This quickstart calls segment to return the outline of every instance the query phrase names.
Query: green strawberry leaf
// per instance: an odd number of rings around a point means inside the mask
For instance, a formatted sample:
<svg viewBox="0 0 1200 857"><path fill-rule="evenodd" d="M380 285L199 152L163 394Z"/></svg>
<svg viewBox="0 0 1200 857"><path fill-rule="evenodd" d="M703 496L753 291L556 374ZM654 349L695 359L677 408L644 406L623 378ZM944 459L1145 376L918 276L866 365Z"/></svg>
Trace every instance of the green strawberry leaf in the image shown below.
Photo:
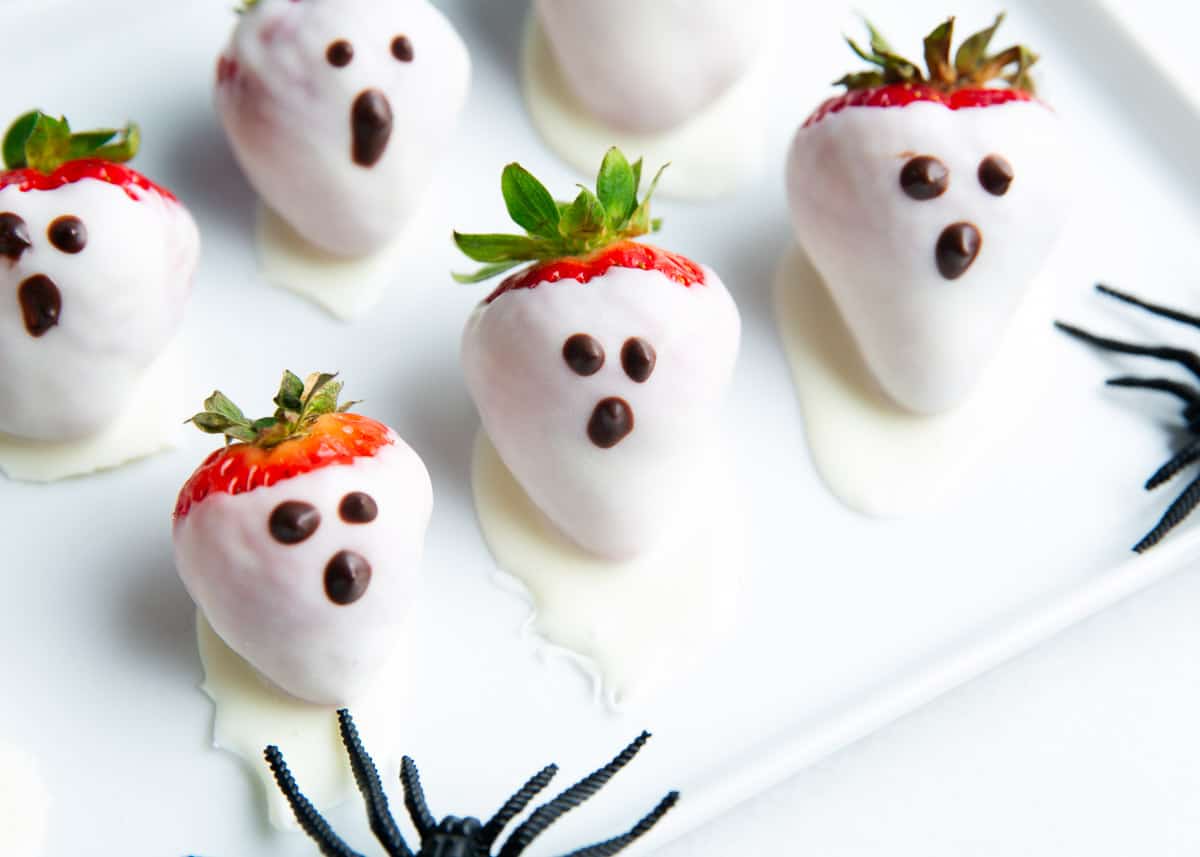
<svg viewBox="0 0 1200 857"><path fill-rule="evenodd" d="M891 45L873 25L868 19L864 18L863 22L868 31L871 49L878 55L882 55L895 54Z"/></svg>
<svg viewBox="0 0 1200 857"><path fill-rule="evenodd" d="M279 389L274 401L279 412L288 412L299 413L303 408L304 383L298 376L289 371L285 371L282 377Z"/></svg>
<svg viewBox="0 0 1200 857"><path fill-rule="evenodd" d="M222 416L233 424L248 424L248 421L242 411L227 397L219 391L215 391L203 404L207 412Z"/></svg>
<svg viewBox="0 0 1200 857"><path fill-rule="evenodd" d="M632 166L634 177L634 190L635 198L640 189L643 167L643 158L639 157L637 161Z"/></svg>
<svg viewBox="0 0 1200 857"><path fill-rule="evenodd" d="M70 159L71 135L70 127L65 118L55 119L45 114L39 114L26 142L26 155L28 166L41 173L51 173L59 166Z"/></svg>
<svg viewBox="0 0 1200 857"><path fill-rule="evenodd" d="M40 111L35 110L23 115L13 122L4 136L2 147L2 155L5 169L18 169L28 166L26 151L27 142L40 115Z"/></svg>
<svg viewBox="0 0 1200 857"><path fill-rule="evenodd" d="M116 142L100 146L88 153L88 157L119 163L123 163L133 159L140 149L140 126L131 122L126 128L116 133L123 135Z"/></svg>
<svg viewBox="0 0 1200 857"><path fill-rule="evenodd" d="M988 49L996 31L1005 19L1005 13L998 14L993 24L989 27L968 37L959 48L955 56L955 66L957 73L961 76L970 76L982 66L987 55Z"/></svg>
<svg viewBox="0 0 1200 857"><path fill-rule="evenodd" d="M343 385L335 381L336 373L313 373L306 379L305 390L302 400L301 418L316 416L335 411L337 406L337 401Z"/></svg>
<svg viewBox="0 0 1200 857"><path fill-rule="evenodd" d="M502 262L486 266L472 274L452 273L452 277L457 283L469 285L483 282L519 266L529 260Z"/></svg>
<svg viewBox="0 0 1200 857"><path fill-rule="evenodd" d="M535 257L541 252L544 242L527 236L494 234L465 234L455 231L453 235L455 243L462 252L472 260L484 263L491 263L509 261L524 261Z"/></svg>
<svg viewBox="0 0 1200 857"><path fill-rule="evenodd" d="M201 412L196 414L185 422L193 424L203 432L213 434L225 433L227 429L232 428L235 424L225 417L217 413L205 412Z"/></svg>
<svg viewBox="0 0 1200 857"><path fill-rule="evenodd" d="M950 17L930 33L924 40L924 48L925 58L931 82L944 86L952 86L958 78L950 60L954 25L955 18Z"/></svg>
<svg viewBox="0 0 1200 857"><path fill-rule="evenodd" d="M614 146L607 151L597 178L597 196L606 213L609 227L617 231L623 226L637 206L636 192L637 182L632 168L622 152Z"/></svg>
<svg viewBox="0 0 1200 857"><path fill-rule="evenodd" d="M513 163L504 168L501 183L502 193L509 213L513 220L533 235L552 239L558 237L558 228L560 217L559 209L553 198L542 184L519 164Z"/></svg>
<svg viewBox="0 0 1200 857"><path fill-rule="evenodd" d="M671 165L669 163L663 165L657 172L652 180L645 196L629 220L629 226L625 234L629 237L633 237L657 230L649 215L651 199L665 170ZM657 223L661 226L661 220Z"/></svg>
<svg viewBox="0 0 1200 857"><path fill-rule="evenodd" d="M565 237L577 236L586 239L602 234L606 228L606 212L599 198L587 188L582 188L576 199L565 211L559 228Z"/></svg>

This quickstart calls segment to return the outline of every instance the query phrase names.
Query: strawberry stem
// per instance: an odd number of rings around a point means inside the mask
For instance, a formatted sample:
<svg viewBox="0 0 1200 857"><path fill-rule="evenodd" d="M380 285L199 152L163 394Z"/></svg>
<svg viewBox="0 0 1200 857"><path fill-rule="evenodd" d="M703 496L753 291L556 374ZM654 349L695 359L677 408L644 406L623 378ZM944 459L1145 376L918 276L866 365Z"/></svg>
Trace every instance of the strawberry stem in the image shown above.
<svg viewBox="0 0 1200 857"><path fill-rule="evenodd" d="M353 401L342 404L338 402L343 386L334 373L312 373L304 381L289 371L285 371L277 394L274 399L276 410L272 416L251 420L223 393L216 391L204 402L204 410L186 421L206 433L224 435L227 443L240 442L265 448L269 448L306 435L311 427L319 418L328 414L346 412L358 403Z"/></svg>
<svg viewBox="0 0 1200 857"><path fill-rule="evenodd" d="M86 158L121 163L134 159L140 146L140 128L131 122L124 129L104 129L73 134L66 117L55 118L36 109L23 115L11 124L0 146L5 168L11 170L29 168L48 175L66 163Z"/></svg>

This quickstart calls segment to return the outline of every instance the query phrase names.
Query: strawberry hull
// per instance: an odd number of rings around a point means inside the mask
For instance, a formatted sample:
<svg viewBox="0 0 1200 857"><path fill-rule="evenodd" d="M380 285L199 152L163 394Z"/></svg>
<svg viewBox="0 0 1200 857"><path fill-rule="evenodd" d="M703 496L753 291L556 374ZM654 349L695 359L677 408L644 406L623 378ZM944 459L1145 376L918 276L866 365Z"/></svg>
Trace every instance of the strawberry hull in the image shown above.
<svg viewBox="0 0 1200 857"><path fill-rule="evenodd" d="M929 415L953 409L970 394L1008 329L1011 320L1054 245L1070 207L1070 163L1059 120L1046 105L1022 95L982 98L982 106L965 106L920 99L896 106L845 105L823 110L796 133L788 159L787 184L795 235L822 276L874 377L890 397L906 410ZM996 185L995 163L1007 164L1008 178ZM905 182L933 181L939 184L904 187ZM869 94L851 93L865 103Z"/></svg>

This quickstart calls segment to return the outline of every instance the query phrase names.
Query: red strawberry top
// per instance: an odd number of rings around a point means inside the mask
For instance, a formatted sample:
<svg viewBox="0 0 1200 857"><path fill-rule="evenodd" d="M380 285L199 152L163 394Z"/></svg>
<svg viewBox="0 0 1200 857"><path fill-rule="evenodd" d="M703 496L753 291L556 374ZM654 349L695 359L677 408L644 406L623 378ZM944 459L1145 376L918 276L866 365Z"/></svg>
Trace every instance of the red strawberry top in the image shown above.
<svg viewBox="0 0 1200 857"><path fill-rule="evenodd" d="M898 108L919 102L940 104L951 110L988 107L1002 104L1035 100L1033 82L1028 72L1039 58L1024 46L1014 46L994 55L987 55L991 40L1004 18L1001 13L990 27L965 39L951 61L951 46L955 19L951 18L935 29L924 41L928 76L915 64L894 53L891 47L869 22L870 50L865 50L848 37L847 42L855 53L876 68L847 75L836 83L846 87L847 91L824 102L803 124L808 127L849 107ZM997 78L1008 84L1003 87L989 86Z"/></svg>
<svg viewBox="0 0 1200 857"><path fill-rule="evenodd" d="M477 283L523 265L527 266L504 280L485 300L490 303L506 293L569 279L585 284L615 268L655 270L684 287L705 284L704 269L686 257L633 240L660 228L662 222L649 216L649 202L665 166L657 172L641 202L637 201L643 161L630 164L622 152L614 147L607 152L598 174L595 191L583 187L573 202L556 201L538 180L517 163L509 164L502 173L501 189L508 210L514 221L525 229L525 235L453 233L456 244L470 258L486 265L474 274L453 276L461 283Z"/></svg>
<svg viewBox="0 0 1200 857"><path fill-rule="evenodd" d="M172 201L177 200L173 194L124 164L135 156L140 144L140 131L134 123L125 128L73 133L66 118L56 119L39 111L33 111L18 118L6 132L3 142L4 171L0 172L0 190L14 186L21 191L49 191L87 179L102 181L121 188L135 201L150 191Z"/></svg>
<svg viewBox="0 0 1200 857"><path fill-rule="evenodd" d="M182 487L173 513L176 521L186 516L193 505L216 493L236 495L262 488L333 465L351 465L355 460L374 456L380 449L395 444L395 434L385 425L368 417L346 412L354 403L338 404L342 384L331 374L313 374L305 381L286 371L276 401L277 409L274 416L251 421L224 395L216 391L205 403L205 410L189 420L204 432L223 435L232 442L210 454Z"/></svg>

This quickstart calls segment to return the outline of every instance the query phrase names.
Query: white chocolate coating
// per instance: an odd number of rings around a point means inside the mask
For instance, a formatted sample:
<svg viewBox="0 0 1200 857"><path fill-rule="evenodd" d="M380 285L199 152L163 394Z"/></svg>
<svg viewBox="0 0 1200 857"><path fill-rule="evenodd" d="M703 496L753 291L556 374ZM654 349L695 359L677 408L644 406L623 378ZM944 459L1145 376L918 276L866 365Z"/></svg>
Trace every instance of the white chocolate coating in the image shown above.
<svg viewBox="0 0 1200 857"><path fill-rule="evenodd" d="M466 381L486 431L503 461L534 502L563 533L586 550L609 559L629 559L648 552L673 534L704 474L695 466L701 451L708 449L737 355L741 322L732 298L715 273L705 268L706 283L684 287L653 271L614 268L584 285L570 279L505 293L490 304L481 304L467 323L461 349ZM590 440L586 429L596 404L608 397L621 397L633 408L634 430L613 448L601 449ZM588 378L575 374L562 359L565 340L581 332L599 339L607 356L602 369ZM647 339L657 352L656 367L647 381L637 384L622 371L621 348L631 336Z"/></svg>
<svg viewBox="0 0 1200 857"><path fill-rule="evenodd" d="M827 284L873 375L891 398L908 410L925 415L947 411L964 402L998 348L1018 307L1056 241L1068 211L1070 168L1059 120L1051 110L1038 102L1012 102L997 106L956 110L926 102L891 108L849 107L797 132L788 161L787 181L795 234ZM974 224L982 235L981 250L971 267L957 280L945 280L936 265L935 248L943 229L962 220ZM915 201L902 192L898 175L908 160L917 155L936 156L949 170L949 189L935 200ZM977 173L982 160L995 153L1010 162L1015 177L1006 195L993 197L981 185Z"/></svg>
<svg viewBox="0 0 1200 857"><path fill-rule="evenodd" d="M182 322L199 251L199 234L185 207L152 191L133 190L135 201L120 187L95 179L86 179L49 191L20 191L15 185L0 190L0 213L14 213L24 220L33 244L14 262L0 258L0 390L5 406L0 412L0 433L37 441L76 440L97 434L119 418L144 374L174 338ZM21 283L38 275L49 277L60 291L62 304L58 324L36 338L27 330L17 295ZM50 223L64 215L79 217L88 231L83 251L71 255L56 248L47 236Z"/></svg>
<svg viewBox="0 0 1200 857"><path fill-rule="evenodd" d="M174 527L175 558L181 579L217 634L233 649L284 691L317 704L347 705L366 692L402 643L401 629L414 595L425 533L433 507L430 478L418 455L399 438L395 443L349 465L333 465L266 487L234 496L216 492L195 505ZM326 564L341 550L355 551L371 563L370 583L359 601L337 606L326 594L324 580ZM283 545L269 533L268 522L273 510L285 501L302 501L316 506L322 516L318 529L301 544ZM339 518L338 506L345 494L358 491L368 493L378 504L378 518L367 524L349 524Z"/></svg>
<svg viewBox="0 0 1200 857"><path fill-rule="evenodd" d="M360 256L379 249L393 239L417 210L432 169L454 129L467 94L471 66L466 47L447 19L426 0L264 0L241 16L221 64L233 72L217 84L216 104L236 157L254 188L299 234L319 248L338 256ZM395 121L390 139L379 161L367 168L353 160L352 108L360 93L375 89L386 98ZM329 45L342 39L354 46L352 62L336 68L325 58ZM392 40L402 35L410 39L413 61L401 62L391 52Z"/></svg>
<svg viewBox="0 0 1200 857"><path fill-rule="evenodd" d="M655 133L673 128L715 101L745 73L768 42L772 0L612 0L591 3L586 0L535 0L535 9L567 84L588 110L617 130Z"/></svg>

